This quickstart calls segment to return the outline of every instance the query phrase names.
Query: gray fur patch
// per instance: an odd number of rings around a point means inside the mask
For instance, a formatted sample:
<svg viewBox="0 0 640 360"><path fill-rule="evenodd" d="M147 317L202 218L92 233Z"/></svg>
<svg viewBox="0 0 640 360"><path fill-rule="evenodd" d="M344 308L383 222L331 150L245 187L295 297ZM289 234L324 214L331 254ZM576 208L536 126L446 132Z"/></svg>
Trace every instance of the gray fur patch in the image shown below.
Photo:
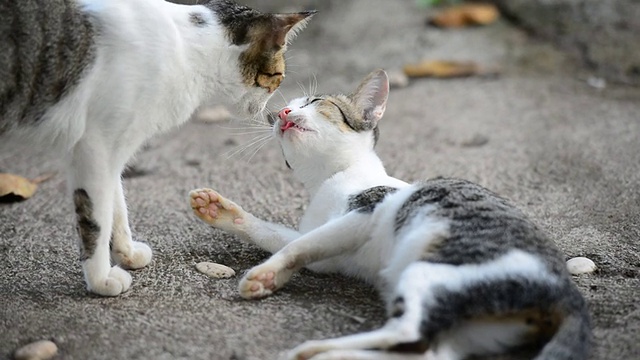
<svg viewBox="0 0 640 360"><path fill-rule="evenodd" d="M0 134L20 125L33 125L39 121L48 108L60 101L79 81L95 57L94 26L88 14L82 12L74 0L24 0L18 1L0 0Z"/></svg>
<svg viewBox="0 0 640 360"><path fill-rule="evenodd" d="M350 196L348 202L348 211L356 211L366 213L371 213L380 202L382 202L386 195L394 192L399 189L386 186L379 186L367 189L355 195Z"/></svg>
<svg viewBox="0 0 640 360"><path fill-rule="evenodd" d="M396 234L416 216L427 216L439 218L449 223L449 236L428 249L423 256L422 260L430 262L456 265L481 263L490 261L514 249L519 249L529 253L539 255L542 260L546 261L551 272L558 274L566 272L563 256L547 235L527 218L524 214L505 199L478 185L464 180L438 178L423 182L421 187L411 195L399 210L396 216L395 230ZM435 210L427 215L419 210L427 205L435 205Z"/></svg>
<svg viewBox="0 0 640 360"><path fill-rule="evenodd" d="M390 312L390 317L393 318L402 317L406 311L405 306L405 302L404 298L400 296L401 297L397 297L392 303L392 306Z"/></svg>
<svg viewBox="0 0 640 360"><path fill-rule="evenodd" d="M206 20L202 14L200 13L195 12L189 14L189 19L191 23L198 27L203 27L207 25L208 24Z"/></svg>
<svg viewBox="0 0 640 360"><path fill-rule="evenodd" d="M422 339L427 342L433 341L439 334L458 325L461 321L477 318L483 319L492 318L496 321L504 320L508 321L510 316L518 318L533 327L530 342L543 344L551 339L552 346L545 347L544 352L557 355L543 358L565 358L561 354L572 354L571 359L586 359L591 343L590 319L586 303L578 290L569 277L564 277L557 283L542 282L520 277L512 277L505 280L491 280L472 284L461 290L449 290L441 287L433 293L434 301L425 307L424 314L429 314L422 319L421 330ZM570 322L571 329L558 330L561 325L569 317L574 317Z"/></svg>
<svg viewBox="0 0 640 360"><path fill-rule="evenodd" d="M217 15L221 23L226 29L231 42L235 45L242 45L248 43L250 39L248 35L249 27L251 24L263 19L262 21L266 21L267 17L256 11L246 6L241 5L229 0L217 0L213 1L209 1L204 5L214 11Z"/></svg>
<svg viewBox="0 0 640 360"><path fill-rule="evenodd" d="M81 242L81 260L84 261L92 257L95 251L97 245L97 241L100 234L100 227L93 217L93 204L86 190L82 189L77 189L74 193L73 197L77 219L77 230L79 234Z"/></svg>

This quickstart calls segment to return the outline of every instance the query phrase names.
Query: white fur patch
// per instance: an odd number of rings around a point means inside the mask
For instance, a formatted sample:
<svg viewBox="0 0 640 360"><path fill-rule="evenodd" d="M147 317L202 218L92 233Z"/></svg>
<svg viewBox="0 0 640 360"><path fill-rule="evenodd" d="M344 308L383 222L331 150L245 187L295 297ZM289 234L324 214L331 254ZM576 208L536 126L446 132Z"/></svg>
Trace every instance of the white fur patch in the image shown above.
<svg viewBox="0 0 640 360"><path fill-rule="evenodd" d="M555 283L556 279L548 271L545 265L535 256L520 250L513 250L493 261L480 264L472 264L455 266L446 264L435 264L424 262L415 262L408 266L401 276L397 290L401 294L417 294L425 300L433 300L433 288L441 287L454 292L458 292L471 285L484 281L505 279L515 276L520 276L531 279L537 279L549 283Z"/></svg>

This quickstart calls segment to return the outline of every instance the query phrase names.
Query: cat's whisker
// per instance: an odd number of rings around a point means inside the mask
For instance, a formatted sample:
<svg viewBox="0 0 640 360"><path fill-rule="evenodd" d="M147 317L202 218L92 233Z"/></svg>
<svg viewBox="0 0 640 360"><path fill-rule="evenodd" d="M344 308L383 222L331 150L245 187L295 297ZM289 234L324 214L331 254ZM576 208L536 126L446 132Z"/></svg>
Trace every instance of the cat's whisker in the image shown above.
<svg viewBox="0 0 640 360"><path fill-rule="evenodd" d="M259 135L255 137L246 144L238 146L238 147L233 149L228 152L224 153L224 154L228 160L229 159L246 151L253 146L272 137L271 133L266 135Z"/></svg>
<svg viewBox="0 0 640 360"><path fill-rule="evenodd" d="M266 117L264 112L269 110L264 110L254 115L250 118L248 119L248 123L254 125L265 127L269 126L267 120L266 122Z"/></svg>
<svg viewBox="0 0 640 360"><path fill-rule="evenodd" d="M290 71L290 68L297 68L299 69L303 67L307 67L301 64L287 64L287 71Z"/></svg>
<svg viewBox="0 0 640 360"><path fill-rule="evenodd" d="M291 65L287 63L293 59L297 58L297 56L285 56L285 61L287 65L288 66L286 67L291 66Z"/></svg>
<svg viewBox="0 0 640 360"><path fill-rule="evenodd" d="M315 97L317 94L318 86L318 82L317 77L315 72L311 75L313 75L313 90L311 94Z"/></svg>
<svg viewBox="0 0 640 360"><path fill-rule="evenodd" d="M240 158L240 160L244 161L247 163L249 163L253 157L257 154L262 147L269 142L270 139L265 139L260 142L253 145L254 146L251 147L256 149L253 151L246 151Z"/></svg>
<svg viewBox="0 0 640 360"><path fill-rule="evenodd" d="M254 127L265 128L269 126L264 115L259 118L261 119L256 118L250 119L248 122L248 124Z"/></svg>
<svg viewBox="0 0 640 360"><path fill-rule="evenodd" d="M232 132L231 135L235 135L239 136L246 135L265 134L269 133L273 130L270 128L268 129L256 130L252 131L238 132Z"/></svg>
<svg viewBox="0 0 640 360"><path fill-rule="evenodd" d="M288 70L288 74L290 75L299 76L300 74L300 72L295 70Z"/></svg>
<svg viewBox="0 0 640 360"><path fill-rule="evenodd" d="M217 127L221 129L235 131L270 131L272 127L265 124L254 124L250 123L245 126L237 127L233 127L218 125Z"/></svg>
<svg viewBox="0 0 640 360"><path fill-rule="evenodd" d="M314 72L309 77L309 93L311 97L315 97L316 93L317 85L317 79Z"/></svg>
<svg viewBox="0 0 640 360"><path fill-rule="evenodd" d="M272 136L264 141L259 145L258 145L256 149L247 160L247 163L250 163L253 157L267 144L274 138Z"/></svg>
<svg viewBox="0 0 640 360"><path fill-rule="evenodd" d="M284 95L280 89L276 90L276 92L280 97L281 97L283 101L283 105L279 107L281 108L285 107L288 103L288 102Z"/></svg>
<svg viewBox="0 0 640 360"><path fill-rule="evenodd" d="M297 83L299 87L303 93L304 97L309 97L309 95L306 90L304 86L301 82L298 81Z"/></svg>

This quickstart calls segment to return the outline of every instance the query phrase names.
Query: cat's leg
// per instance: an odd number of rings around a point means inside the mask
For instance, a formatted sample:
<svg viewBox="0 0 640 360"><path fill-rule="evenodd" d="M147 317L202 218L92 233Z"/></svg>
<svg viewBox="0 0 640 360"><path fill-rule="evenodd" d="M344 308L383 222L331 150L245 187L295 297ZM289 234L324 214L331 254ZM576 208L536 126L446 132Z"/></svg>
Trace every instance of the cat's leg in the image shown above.
<svg viewBox="0 0 640 360"><path fill-rule="evenodd" d="M312 360L446 360L444 359L437 359L430 357L426 354L395 353L385 352L387 351L363 350L334 350L328 352L319 354L313 357Z"/></svg>
<svg viewBox="0 0 640 360"><path fill-rule="evenodd" d="M413 289L406 289L400 288L390 304L389 309L390 317L386 324L381 328L373 331L331 339L307 341L292 350L289 355L290 359L300 360L315 359L318 354L335 351L379 349L395 353L399 352L409 354L427 356L430 344L422 335L421 327L424 320L423 297L420 287Z"/></svg>
<svg viewBox="0 0 640 360"><path fill-rule="evenodd" d="M303 235L283 248L262 264L255 267L248 272L241 281L239 285L240 294L245 298L259 298L267 296L283 286L296 271L313 262L352 252L369 239L370 231L370 215L357 212L351 212L340 218L331 221Z"/></svg>
<svg viewBox="0 0 640 360"><path fill-rule="evenodd" d="M254 244L269 252L274 253L278 251L295 239L301 236L299 232L281 225L268 222L260 219L247 212L238 205L222 196L213 190L207 188L194 190L189 193L189 201L195 215L207 224L235 235L246 241Z"/></svg>
<svg viewBox="0 0 640 360"><path fill-rule="evenodd" d="M124 268L129 269L138 269L144 267L150 263L152 256L152 252L150 247L142 242L132 241L131 231L129 225L127 208L124 195L122 179L118 176L115 192L114 211L114 216L111 240L111 256L115 262Z"/></svg>
<svg viewBox="0 0 640 360"><path fill-rule="evenodd" d="M378 349L386 356L391 356L393 351L388 352L384 351L393 347L407 344L416 348L410 351L404 351L401 353L414 356L405 359L421 358L426 357L427 352L426 345L419 342L420 338L419 323L410 323L397 319L391 319L383 328L369 332L351 335L332 339L308 341L291 350L288 358L292 360L326 359L319 354L327 353L327 359L335 359L329 355L333 352L337 354L346 354L352 352L358 353L357 350ZM380 357L385 359L389 357Z"/></svg>
<svg viewBox="0 0 640 360"><path fill-rule="evenodd" d="M69 169L69 185L71 186L77 219L77 228L80 238L81 258L84 275L88 290L94 293L105 296L116 296L125 291L130 287L132 280L130 273L118 267L111 267L109 243L111 236L114 217L114 195L116 191L118 172L114 172L109 169L108 151L97 144L81 140L74 148Z"/></svg>

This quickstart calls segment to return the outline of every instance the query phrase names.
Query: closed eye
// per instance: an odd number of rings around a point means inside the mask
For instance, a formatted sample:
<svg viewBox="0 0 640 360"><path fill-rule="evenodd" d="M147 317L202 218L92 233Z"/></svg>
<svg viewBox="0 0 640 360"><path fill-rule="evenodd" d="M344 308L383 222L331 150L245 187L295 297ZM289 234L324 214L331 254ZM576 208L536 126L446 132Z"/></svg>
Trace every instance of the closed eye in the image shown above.
<svg viewBox="0 0 640 360"><path fill-rule="evenodd" d="M350 128L355 131L357 131L351 124L348 120L345 114L341 108L337 104L332 101L328 100L328 101L336 107L339 111L342 117L343 122Z"/></svg>
<svg viewBox="0 0 640 360"><path fill-rule="evenodd" d="M314 103L315 102L322 100L324 99L321 98L315 98L313 99L304 105L300 107L303 108Z"/></svg>

